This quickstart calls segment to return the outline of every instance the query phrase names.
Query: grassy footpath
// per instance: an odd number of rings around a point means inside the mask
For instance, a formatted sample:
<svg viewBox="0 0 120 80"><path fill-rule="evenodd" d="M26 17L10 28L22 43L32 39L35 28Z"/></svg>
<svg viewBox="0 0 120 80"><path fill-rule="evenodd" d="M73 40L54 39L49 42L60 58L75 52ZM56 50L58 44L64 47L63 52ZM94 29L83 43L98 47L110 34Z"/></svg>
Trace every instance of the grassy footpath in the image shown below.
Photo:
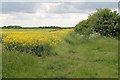
<svg viewBox="0 0 120 80"><path fill-rule="evenodd" d="M11 52L4 49L3 50L3 77L6 78L34 78L38 77L43 78L116 78L118 74L118 42L116 39L112 38L107 38L101 37L97 35L92 35L91 38L85 37L83 37L79 35L74 33L71 33L65 37L63 42L60 43L54 48L55 52L57 55L45 57L39 57L29 54L23 52L23 53L16 51L11 51Z"/></svg>

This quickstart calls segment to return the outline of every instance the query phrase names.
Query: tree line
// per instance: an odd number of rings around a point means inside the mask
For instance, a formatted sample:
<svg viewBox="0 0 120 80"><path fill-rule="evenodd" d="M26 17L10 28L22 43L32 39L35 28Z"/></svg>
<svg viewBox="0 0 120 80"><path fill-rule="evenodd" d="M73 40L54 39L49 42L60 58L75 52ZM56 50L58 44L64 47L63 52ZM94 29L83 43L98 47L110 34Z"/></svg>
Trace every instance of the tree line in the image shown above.
<svg viewBox="0 0 120 80"><path fill-rule="evenodd" d="M6 29L70 29L74 27L65 27L53 26L45 26L33 27L23 27L16 25L11 25L9 26L4 26L1 28Z"/></svg>

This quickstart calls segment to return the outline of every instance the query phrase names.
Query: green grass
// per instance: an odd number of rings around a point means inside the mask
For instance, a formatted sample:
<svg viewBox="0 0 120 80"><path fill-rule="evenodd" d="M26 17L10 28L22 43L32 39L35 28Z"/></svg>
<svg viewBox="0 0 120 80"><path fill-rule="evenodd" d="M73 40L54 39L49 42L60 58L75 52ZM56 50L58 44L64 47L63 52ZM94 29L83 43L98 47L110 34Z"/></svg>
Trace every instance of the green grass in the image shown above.
<svg viewBox="0 0 120 80"><path fill-rule="evenodd" d="M0 80L2 77L2 45L0 43Z"/></svg>
<svg viewBox="0 0 120 80"><path fill-rule="evenodd" d="M70 33L70 34L65 37L64 36L64 41L60 43L54 48L55 52L58 55L43 57L38 57L31 54L23 53L25 52L12 51L8 51L4 49L3 50L3 77L6 78L117 78L118 76L118 42L116 39L112 38L107 38L101 37L97 35L93 36L90 40L88 37L83 37L73 32Z"/></svg>

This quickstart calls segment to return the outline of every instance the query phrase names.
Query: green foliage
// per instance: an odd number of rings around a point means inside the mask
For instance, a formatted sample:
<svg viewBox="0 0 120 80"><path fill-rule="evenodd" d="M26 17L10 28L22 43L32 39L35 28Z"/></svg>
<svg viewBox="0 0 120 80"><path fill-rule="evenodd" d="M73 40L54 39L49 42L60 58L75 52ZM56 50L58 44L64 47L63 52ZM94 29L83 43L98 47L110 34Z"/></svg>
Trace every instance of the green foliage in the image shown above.
<svg viewBox="0 0 120 80"><path fill-rule="evenodd" d="M55 52L59 55L53 56L52 56L42 57L44 56L38 57L31 54L28 54L24 52L14 51L10 51L3 49L3 62L2 60L3 68L3 78L118 78L118 40L114 39L115 38L103 37L97 34L93 34L87 37L79 34L74 33L76 32L72 32L65 37L64 36L64 41L60 43L56 46L54 48Z"/></svg>
<svg viewBox="0 0 120 80"><path fill-rule="evenodd" d="M120 25L119 21L120 23L120 18L119 14L115 11L112 12L110 9L97 9L97 13L96 11L94 14L89 16L88 19L81 22L75 26L74 30L79 33L82 34L91 34L95 32L96 32L104 36L108 36L119 37L120 33Z"/></svg>
<svg viewBox="0 0 120 80"><path fill-rule="evenodd" d="M3 48L5 48L7 50L11 51L16 50L20 52L25 52L31 54L33 54L37 56L46 56L55 55L55 54L52 49L54 48L48 44L41 45L35 46L30 46L32 47L28 46L22 46L22 44L13 42L10 43L3 43ZM15 44L10 44L13 43ZM17 45L17 46L16 47L16 45Z"/></svg>
<svg viewBox="0 0 120 80"><path fill-rule="evenodd" d="M78 23L74 29L75 31L81 34L89 34L90 30L91 29L87 27L90 27L88 25L88 21L86 20L81 21L79 24Z"/></svg>
<svg viewBox="0 0 120 80"><path fill-rule="evenodd" d="M37 28L44 29L61 29L61 27L57 26L42 26L44 27L41 26Z"/></svg>
<svg viewBox="0 0 120 80"><path fill-rule="evenodd" d="M42 29L72 29L74 27L65 27L53 26L40 26L37 28Z"/></svg>
<svg viewBox="0 0 120 80"><path fill-rule="evenodd" d="M10 29L18 29L23 27L20 26L16 26L18 25L13 26L9 25L11 26L4 26L1 28Z"/></svg>

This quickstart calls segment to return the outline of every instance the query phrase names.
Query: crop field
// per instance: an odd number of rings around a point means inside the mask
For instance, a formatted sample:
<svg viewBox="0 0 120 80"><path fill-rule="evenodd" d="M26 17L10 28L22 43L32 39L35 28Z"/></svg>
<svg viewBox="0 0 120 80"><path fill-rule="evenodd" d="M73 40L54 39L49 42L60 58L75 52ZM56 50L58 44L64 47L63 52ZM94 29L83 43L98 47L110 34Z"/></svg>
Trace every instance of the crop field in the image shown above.
<svg viewBox="0 0 120 80"><path fill-rule="evenodd" d="M94 34L90 36L86 36L80 35L74 32L73 29L3 29L0 33L0 35L2 35L1 39L2 49L2 55L3 63L2 68L3 74L2 78L118 78L118 40L114 38L110 37L104 37L97 34Z"/></svg>
<svg viewBox="0 0 120 80"><path fill-rule="evenodd" d="M54 31L51 31L47 30L49 31L44 30L40 31L13 31L9 30L11 31L5 31L1 32L3 33L3 40L2 38L3 43L4 43L9 45L5 47L8 47L10 45L15 45L11 48L15 48L19 45L16 44L21 44L23 46L30 46L28 47L32 46L36 46L38 45L41 46L39 45L49 44L54 46L54 44L55 46L57 42L61 41L61 37L59 36L64 35L65 35L71 30L64 30L56 31L52 30Z"/></svg>
<svg viewBox="0 0 120 80"><path fill-rule="evenodd" d="M7 31L9 30L3 30L2 35L3 33L2 38L3 36L2 40L5 48L9 50L18 50L25 51L29 52L28 51L33 53L34 52L40 48L43 49L41 48L45 46L47 47L54 46L62 40L61 38L64 34L65 36L70 30L71 32L70 28L69 30L37 30L39 31L34 30L30 31L32 30L27 30L23 31L25 30L21 30L15 31L11 30ZM37 51L35 54L39 56L41 55L41 53L40 55ZM35 48L40 47L37 49Z"/></svg>

